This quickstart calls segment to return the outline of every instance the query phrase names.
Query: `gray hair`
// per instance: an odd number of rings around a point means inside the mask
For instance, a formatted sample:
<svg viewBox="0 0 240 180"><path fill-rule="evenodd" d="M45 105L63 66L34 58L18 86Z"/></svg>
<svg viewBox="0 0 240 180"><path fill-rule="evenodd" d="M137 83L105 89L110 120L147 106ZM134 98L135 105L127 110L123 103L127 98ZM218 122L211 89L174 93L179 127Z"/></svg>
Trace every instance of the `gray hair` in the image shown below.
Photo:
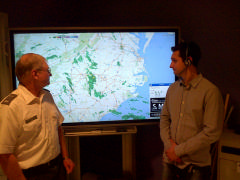
<svg viewBox="0 0 240 180"><path fill-rule="evenodd" d="M32 53L28 53L21 56L19 60L18 60L16 64L15 71L17 77L20 83L21 83L25 80L24 79L28 77L30 73L33 69L37 70L42 68L43 62L47 60L42 56L37 54Z"/></svg>

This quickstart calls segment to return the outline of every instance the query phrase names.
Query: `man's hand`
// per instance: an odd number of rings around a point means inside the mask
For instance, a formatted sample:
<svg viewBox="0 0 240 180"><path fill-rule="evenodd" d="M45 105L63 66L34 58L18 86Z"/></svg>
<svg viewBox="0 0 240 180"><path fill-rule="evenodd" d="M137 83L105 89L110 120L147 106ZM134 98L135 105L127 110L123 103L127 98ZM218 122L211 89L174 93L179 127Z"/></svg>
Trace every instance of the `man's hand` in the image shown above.
<svg viewBox="0 0 240 180"><path fill-rule="evenodd" d="M182 161L176 154L175 151L175 147L177 144L171 139L170 138L171 143L171 147L165 152L169 160L172 161L179 163L183 162Z"/></svg>
<svg viewBox="0 0 240 180"><path fill-rule="evenodd" d="M73 161L69 158L65 158L63 161L63 163L65 167L67 174L70 174L72 172L75 165Z"/></svg>

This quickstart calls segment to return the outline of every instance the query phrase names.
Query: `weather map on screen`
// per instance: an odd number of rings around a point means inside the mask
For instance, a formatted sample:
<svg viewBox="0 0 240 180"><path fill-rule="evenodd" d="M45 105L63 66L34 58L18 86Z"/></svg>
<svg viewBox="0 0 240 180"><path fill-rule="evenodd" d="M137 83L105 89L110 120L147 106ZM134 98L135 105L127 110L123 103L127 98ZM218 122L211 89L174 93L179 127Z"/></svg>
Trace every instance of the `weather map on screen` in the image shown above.
<svg viewBox="0 0 240 180"><path fill-rule="evenodd" d="M15 60L18 60L21 55L27 53L36 53L41 55L46 58L51 69L52 75L50 79L50 85L46 87L52 94L57 105L65 118L64 123L109 121L122 120L138 120L159 118L159 114L169 85L175 81L175 77L172 71L169 67L171 59L171 47L175 45L175 32L87 32L79 32L77 33L18 33L14 34L14 50Z"/></svg>

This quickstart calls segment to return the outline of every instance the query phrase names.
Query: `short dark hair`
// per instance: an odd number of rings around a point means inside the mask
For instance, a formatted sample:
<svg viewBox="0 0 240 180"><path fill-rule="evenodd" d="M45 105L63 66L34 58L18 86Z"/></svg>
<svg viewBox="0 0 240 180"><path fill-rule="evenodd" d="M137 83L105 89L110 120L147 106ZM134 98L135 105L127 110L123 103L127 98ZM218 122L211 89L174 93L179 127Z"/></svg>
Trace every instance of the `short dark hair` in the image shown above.
<svg viewBox="0 0 240 180"><path fill-rule="evenodd" d="M182 42L175 46L170 49L174 52L178 50L179 50L180 54L180 56L183 60L184 61L188 60L187 59L187 57L191 56L192 58L192 63L196 68L198 65L198 63L201 58L201 50L198 44L195 44L197 43L190 41L192 42L186 43L188 42Z"/></svg>

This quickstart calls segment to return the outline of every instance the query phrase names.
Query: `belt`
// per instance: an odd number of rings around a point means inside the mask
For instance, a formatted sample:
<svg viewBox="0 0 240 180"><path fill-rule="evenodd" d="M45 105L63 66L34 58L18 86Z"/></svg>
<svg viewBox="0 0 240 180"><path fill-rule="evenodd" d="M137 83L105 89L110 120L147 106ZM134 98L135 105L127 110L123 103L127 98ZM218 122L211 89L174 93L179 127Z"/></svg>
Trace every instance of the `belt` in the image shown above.
<svg viewBox="0 0 240 180"><path fill-rule="evenodd" d="M205 166L201 167L196 165L191 164L184 169L187 170L188 173L191 173L197 170L200 171L206 172L210 170L211 168L211 166Z"/></svg>
<svg viewBox="0 0 240 180"><path fill-rule="evenodd" d="M22 170L24 174L37 171L53 167L57 165L61 162L62 157L61 154L57 156L57 157L50 161L46 163L38 165L39 166L30 167L32 168L24 169Z"/></svg>

